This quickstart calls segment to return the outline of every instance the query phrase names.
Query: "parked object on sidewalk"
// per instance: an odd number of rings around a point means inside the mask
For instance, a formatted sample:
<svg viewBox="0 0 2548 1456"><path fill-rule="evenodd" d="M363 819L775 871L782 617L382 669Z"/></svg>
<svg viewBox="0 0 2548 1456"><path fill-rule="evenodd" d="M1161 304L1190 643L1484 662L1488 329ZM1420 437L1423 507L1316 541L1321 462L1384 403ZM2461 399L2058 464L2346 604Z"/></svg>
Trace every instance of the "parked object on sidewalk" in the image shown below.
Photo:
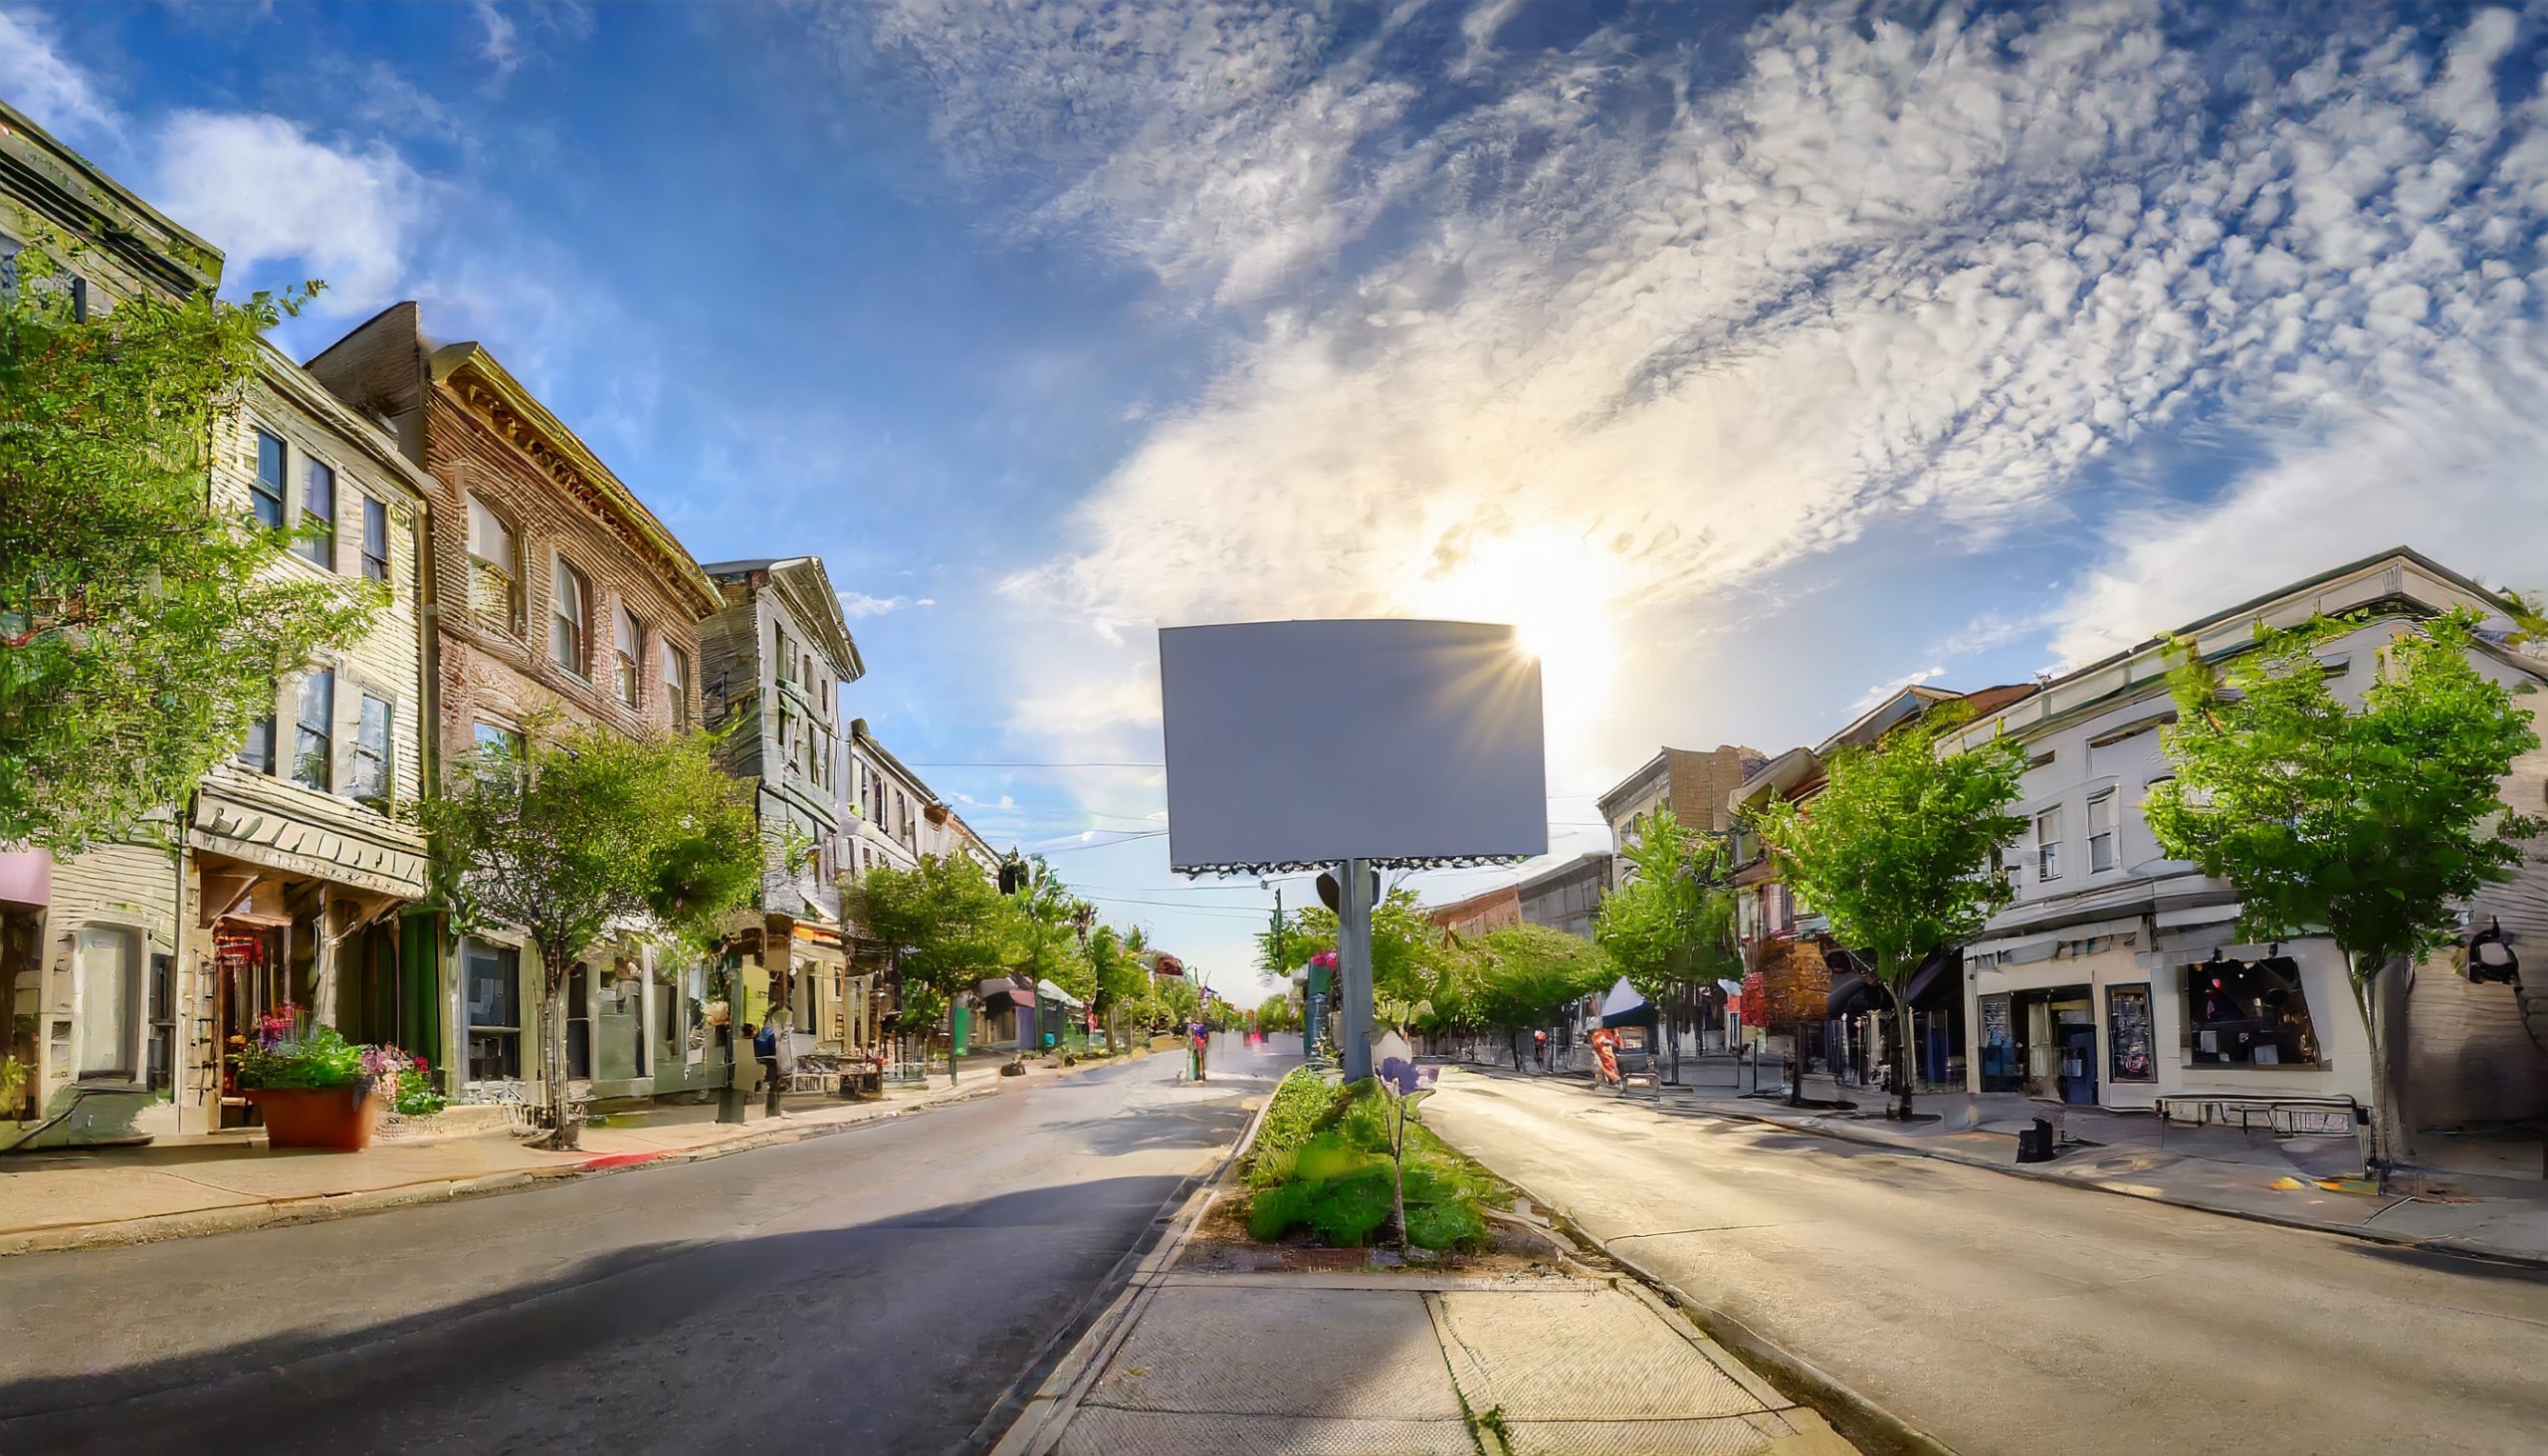
<svg viewBox="0 0 2548 1456"><path fill-rule="evenodd" d="M2020 1163L2048 1162L2055 1156L2056 1135L2052 1124L2047 1119L2037 1118L2032 1120L2030 1127L2019 1131L2017 1160Z"/></svg>
<svg viewBox="0 0 2548 1456"><path fill-rule="evenodd" d="M251 1088L245 1094L265 1123L270 1148L359 1151L369 1145L378 1124L379 1103L369 1082L338 1088Z"/></svg>

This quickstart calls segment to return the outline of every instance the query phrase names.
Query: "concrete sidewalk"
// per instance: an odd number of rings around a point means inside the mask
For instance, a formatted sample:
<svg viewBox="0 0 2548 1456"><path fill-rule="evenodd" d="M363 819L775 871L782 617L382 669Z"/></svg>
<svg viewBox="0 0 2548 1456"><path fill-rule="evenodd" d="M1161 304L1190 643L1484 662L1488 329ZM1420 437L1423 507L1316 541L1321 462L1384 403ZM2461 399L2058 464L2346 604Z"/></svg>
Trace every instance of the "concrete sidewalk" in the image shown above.
<svg viewBox="0 0 2548 1456"><path fill-rule="evenodd" d="M1032 1067L1024 1077L1000 1077L992 1067L966 1073L952 1089L943 1079L869 1102L843 1103L807 1096L791 1097L777 1120L763 1117L755 1094L745 1124L717 1124L711 1106L668 1107L633 1117L618 1115L583 1131L579 1152L534 1149L504 1130L449 1137L388 1138L356 1153L271 1149L260 1136L229 1136L136 1147L33 1152L0 1158L0 1255L144 1242L316 1219L513 1189L664 1161L688 1161L816 1137L1109 1065L1122 1059L1105 1059L1070 1068Z"/></svg>
<svg viewBox="0 0 2548 1456"><path fill-rule="evenodd" d="M2548 1267L2548 1182L2456 1172L2420 1174L2382 1194L2343 1173L2359 1169L2350 1140L2278 1139L2218 1128L2165 1127L2156 1117L2080 1108L2053 1109L2017 1098L1924 1093L1914 1109L1938 1120L1904 1125L1882 1117L1886 1098L1807 1079L1807 1095L1829 1101L1834 1090L1859 1104L1853 1110L1792 1108L1776 1098L1744 1096L1727 1087L1631 1087L1624 1100L1673 1116L1739 1119L2041 1180L2076 1185L2228 1215L2344 1234L2396 1245ZM2070 1147L2048 1163L2017 1164L2016 1134L2032 1116L2056 1111L2066 1134L2093 1145ZM1572 1080L1468 1065L1470 1074L1562 1084ZM1579 1083L1586 1098L1621 1096Z"/></svg>
<svg viewBox="0 0 2548 1456"><path fill-rule="evenodd" d="M1632 1283L1561 1277L1482 1277L1379 1271L1359 1274L1237 1274L1168 1269L1138 1277L1125 1318L1099 1329L1057 1369L1044 1397L996 1449L1000 1456L1117 1456L1121 1453L1213 1451L1233 1456L1309 1452L1460 1456L1592 1452L1789 1453L1839 1456L1854 1450L1815 1414L1786 1399L1730 1355L1657 1307Z"/></svg>

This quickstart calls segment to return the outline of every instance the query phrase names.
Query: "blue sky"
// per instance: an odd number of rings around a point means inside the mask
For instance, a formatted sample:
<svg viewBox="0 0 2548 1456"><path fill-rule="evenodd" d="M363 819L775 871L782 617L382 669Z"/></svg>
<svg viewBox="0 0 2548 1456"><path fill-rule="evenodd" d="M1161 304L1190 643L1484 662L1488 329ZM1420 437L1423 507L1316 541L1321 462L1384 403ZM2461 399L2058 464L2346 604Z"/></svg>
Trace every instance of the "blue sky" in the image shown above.
<svg viewBox="0 0 2548 1456"><path fill-rule="evenodd" d="M2408 542L2488 581L2548 585L2548 343L2539 238L2548 207L2547 12L2482 8L2067 6L1891 8L1534 3L997 5L897 0L858 7L0 5L0 93L229 253L236 286L330 282L285 342L304 356L389 301L417 297L437 337L481 339L544 395L705 559L808 549L827 557L872 670L848 702L995 842L1054 848L1055 867L1236 987L1264 892L1173 880L1161 838L1086 846L1160 823L1152 771L935 765L1157 761L1155 624L1361 612L1513 617L1550 651L1552 833L1561 853L1604 844L1589 798L1666 742L1780 748L1820 737L1888 683L2020 681L2385 545ZM1434 878L1444 898L1496 875Z"/></svg>

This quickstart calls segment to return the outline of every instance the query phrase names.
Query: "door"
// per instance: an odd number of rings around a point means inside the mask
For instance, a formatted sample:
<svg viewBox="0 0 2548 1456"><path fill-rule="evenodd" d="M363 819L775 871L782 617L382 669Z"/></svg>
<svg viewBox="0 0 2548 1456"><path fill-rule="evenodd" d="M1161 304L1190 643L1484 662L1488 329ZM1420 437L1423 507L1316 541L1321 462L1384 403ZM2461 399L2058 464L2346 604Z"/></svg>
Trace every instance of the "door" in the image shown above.
<svg viewBox="0 0 2548 1456"><path fill-rule="evenodd" d="M84 1080L135 1082L140 1072L142 997L140 936L126 928L84 927L78 936L78 1076Z"/></svg>
<svg viewBox="0 0 2548 1456"><path fill-rule="evenodd" d="M2068 1105L2095 1106L2098 1100L2094 1024L2073 1024L2063 1025L2060 1052L2060 1082L2061 1100Z"/></svg>

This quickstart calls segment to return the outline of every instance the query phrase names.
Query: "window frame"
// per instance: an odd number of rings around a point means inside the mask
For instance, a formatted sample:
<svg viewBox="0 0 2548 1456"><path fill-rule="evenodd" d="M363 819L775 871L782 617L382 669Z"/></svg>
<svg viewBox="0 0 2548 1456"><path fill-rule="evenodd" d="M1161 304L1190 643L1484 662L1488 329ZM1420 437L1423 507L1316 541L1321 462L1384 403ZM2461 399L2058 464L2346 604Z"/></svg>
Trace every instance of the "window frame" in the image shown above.
<svg viewBox="0 0 2548 1456"><path fill-rule="evenodd" d="M252 515L262 528L283 529L287 519L289 502L289 446L282 437L262 427L253 428L257 451L257 458L250 485ZM268 446L272 448L273 474L271 478L267 475Z"/></svg>
<svg viewBox="0 0 2548 1456"><path fill-rule="evenodd" d="M691 665L689 655L677 644L666 638L662 642L665 691L669 708L669 722L675 731L688 732L693 725L691 706Z"/></svg>
<svg viewBox="0 0 2548 1456"><path fill-rule="evenodd" d="M314 564L330 571L336 571L335 552L336 540L335 516L338 497L336 473L332 466L305 455L303 474L304 478L299 526L307 531L315 520L320 529L295 543L297 552ZM319 509L323 494L323 509Z"/></svg>
<svg viewBox="0 0 2548 1456"><path fill-rule="evenodd" d="M646 634L645 625L623 601L613 605L615 691L619 701L628 708L635 709L641 705L643 684L642 657Z"/></svg>
<svg viewBox="0 0 2548 1456"><path fill-rule="evenodd" d="M391 547L388 536L387 505L366 493L359 493L362 506L361 574L365 579L385 584L389 583Z"/></svg>
<svg viewBox="0 0 2548 1456"><path fill-rule="evenodd" d="M320 793L332 792L335 763L333 723L335 676L333 667L319 666L305 671L298 686L294 718L296 728L291 778L294 783ZM321 781L315 783L304 776L312 751L307 743L314 738L318 741L317 753ZM311 717L313 685L321 685L325 701L318 706L318 721L314 727Z"/></svg>
<svg viewBox="0 0 2548 1456"><path fill-rule="evenodd" d="M549 657L551 664L589 684L590 680L591 618L592 599L590 577L562 551L552 552L549 624ZM560 649L568 645L560 640L561 630L572 634L572 663L566 660ZM571 583L577 613L568 616L563 598Z"/></svg>
<svg viewBox="0 0 2548 1456"><path fill-rule="evenodd" d="M352 749L349 794L356 802L383 809L394 797L394 760L396 736L396 701L358 689L358 713ZM376 749L369 740L373 707L379 708L380 735ZM376 778L376 792L366 792L368 778Z"/></svg>
<svg viewBox="0 0 2548 1456"><path fill-rule="evenodd" d="M501 611L500 629L514 636L524 635L526 593L523 569L523 533L519 524L478 492L464 492L464 504L468 521L465 554L469 563L467 601L473 615L482 619L492 604ZM481 517L504 533L510 561L502 561L484 552L480 529ZM505 600L499 604L481 603L478 590L484 573L490 572L505 584Z"/></svg>
<svg viewBox="0 0 2548 1456"><path fill-rule="evenodd" d="M146 937L138 928L110 923L91 922L81 926L74 941L75 979L79 989L79 1024L72 1061L76 1082L139 1082L143 1072L142 1043L146 1010L144 984L147 956ZM92 1004L96 983L90 963L94 936L113 936L123 950L115 992L119 1010L114 1067L91 1066L99 1008Z"/></svg>
<svg viewBox="0 0 2548 1456"><path fill-rule="evenodd" d="M2037 811L2033 816L2036 883L2056 882L2061 876L2059 851L2061 846L2061 806L2056 804ZM2051 831L2048 838L2046 832L2047 823Z"/></svg>
<svg viewBox="0 0 2548 1456"><path fill-rule="evenodd" d="M469 1084L481 1084L523 1081L524 1010L530 999L522 990L522 947L471 937L463 940L461 1003L463 1038L464 1077ZM482 969L481 954L492 960L495 977L510 977L509 996L515 1009L512 1024L477 1020L477 1000L474 991ZM506 1038L508 1068L493 1076L479 1076L479 1058L476 1042L481 1035Z"/></svg>
<svg viewBox="0 0 2548 1456"><path fill-rule="evenodd" d="M232 758L240 766L269 777L276 776L279 760L280 683L273 685L265 713L249 723L247 735ZM263 752L260 757L254 750L261 728L264 740Z"/></svg>
<svg viewBox="0 0 2548 1456"><path fill-rule="evenodd" d="M2120 867L2116 789L2109 788L2090 794L2086 802L2086 819L2089 865L2091 874L2108 872ZM2101 831L2098 824L2101 808L2105 823Z"/></svg>

